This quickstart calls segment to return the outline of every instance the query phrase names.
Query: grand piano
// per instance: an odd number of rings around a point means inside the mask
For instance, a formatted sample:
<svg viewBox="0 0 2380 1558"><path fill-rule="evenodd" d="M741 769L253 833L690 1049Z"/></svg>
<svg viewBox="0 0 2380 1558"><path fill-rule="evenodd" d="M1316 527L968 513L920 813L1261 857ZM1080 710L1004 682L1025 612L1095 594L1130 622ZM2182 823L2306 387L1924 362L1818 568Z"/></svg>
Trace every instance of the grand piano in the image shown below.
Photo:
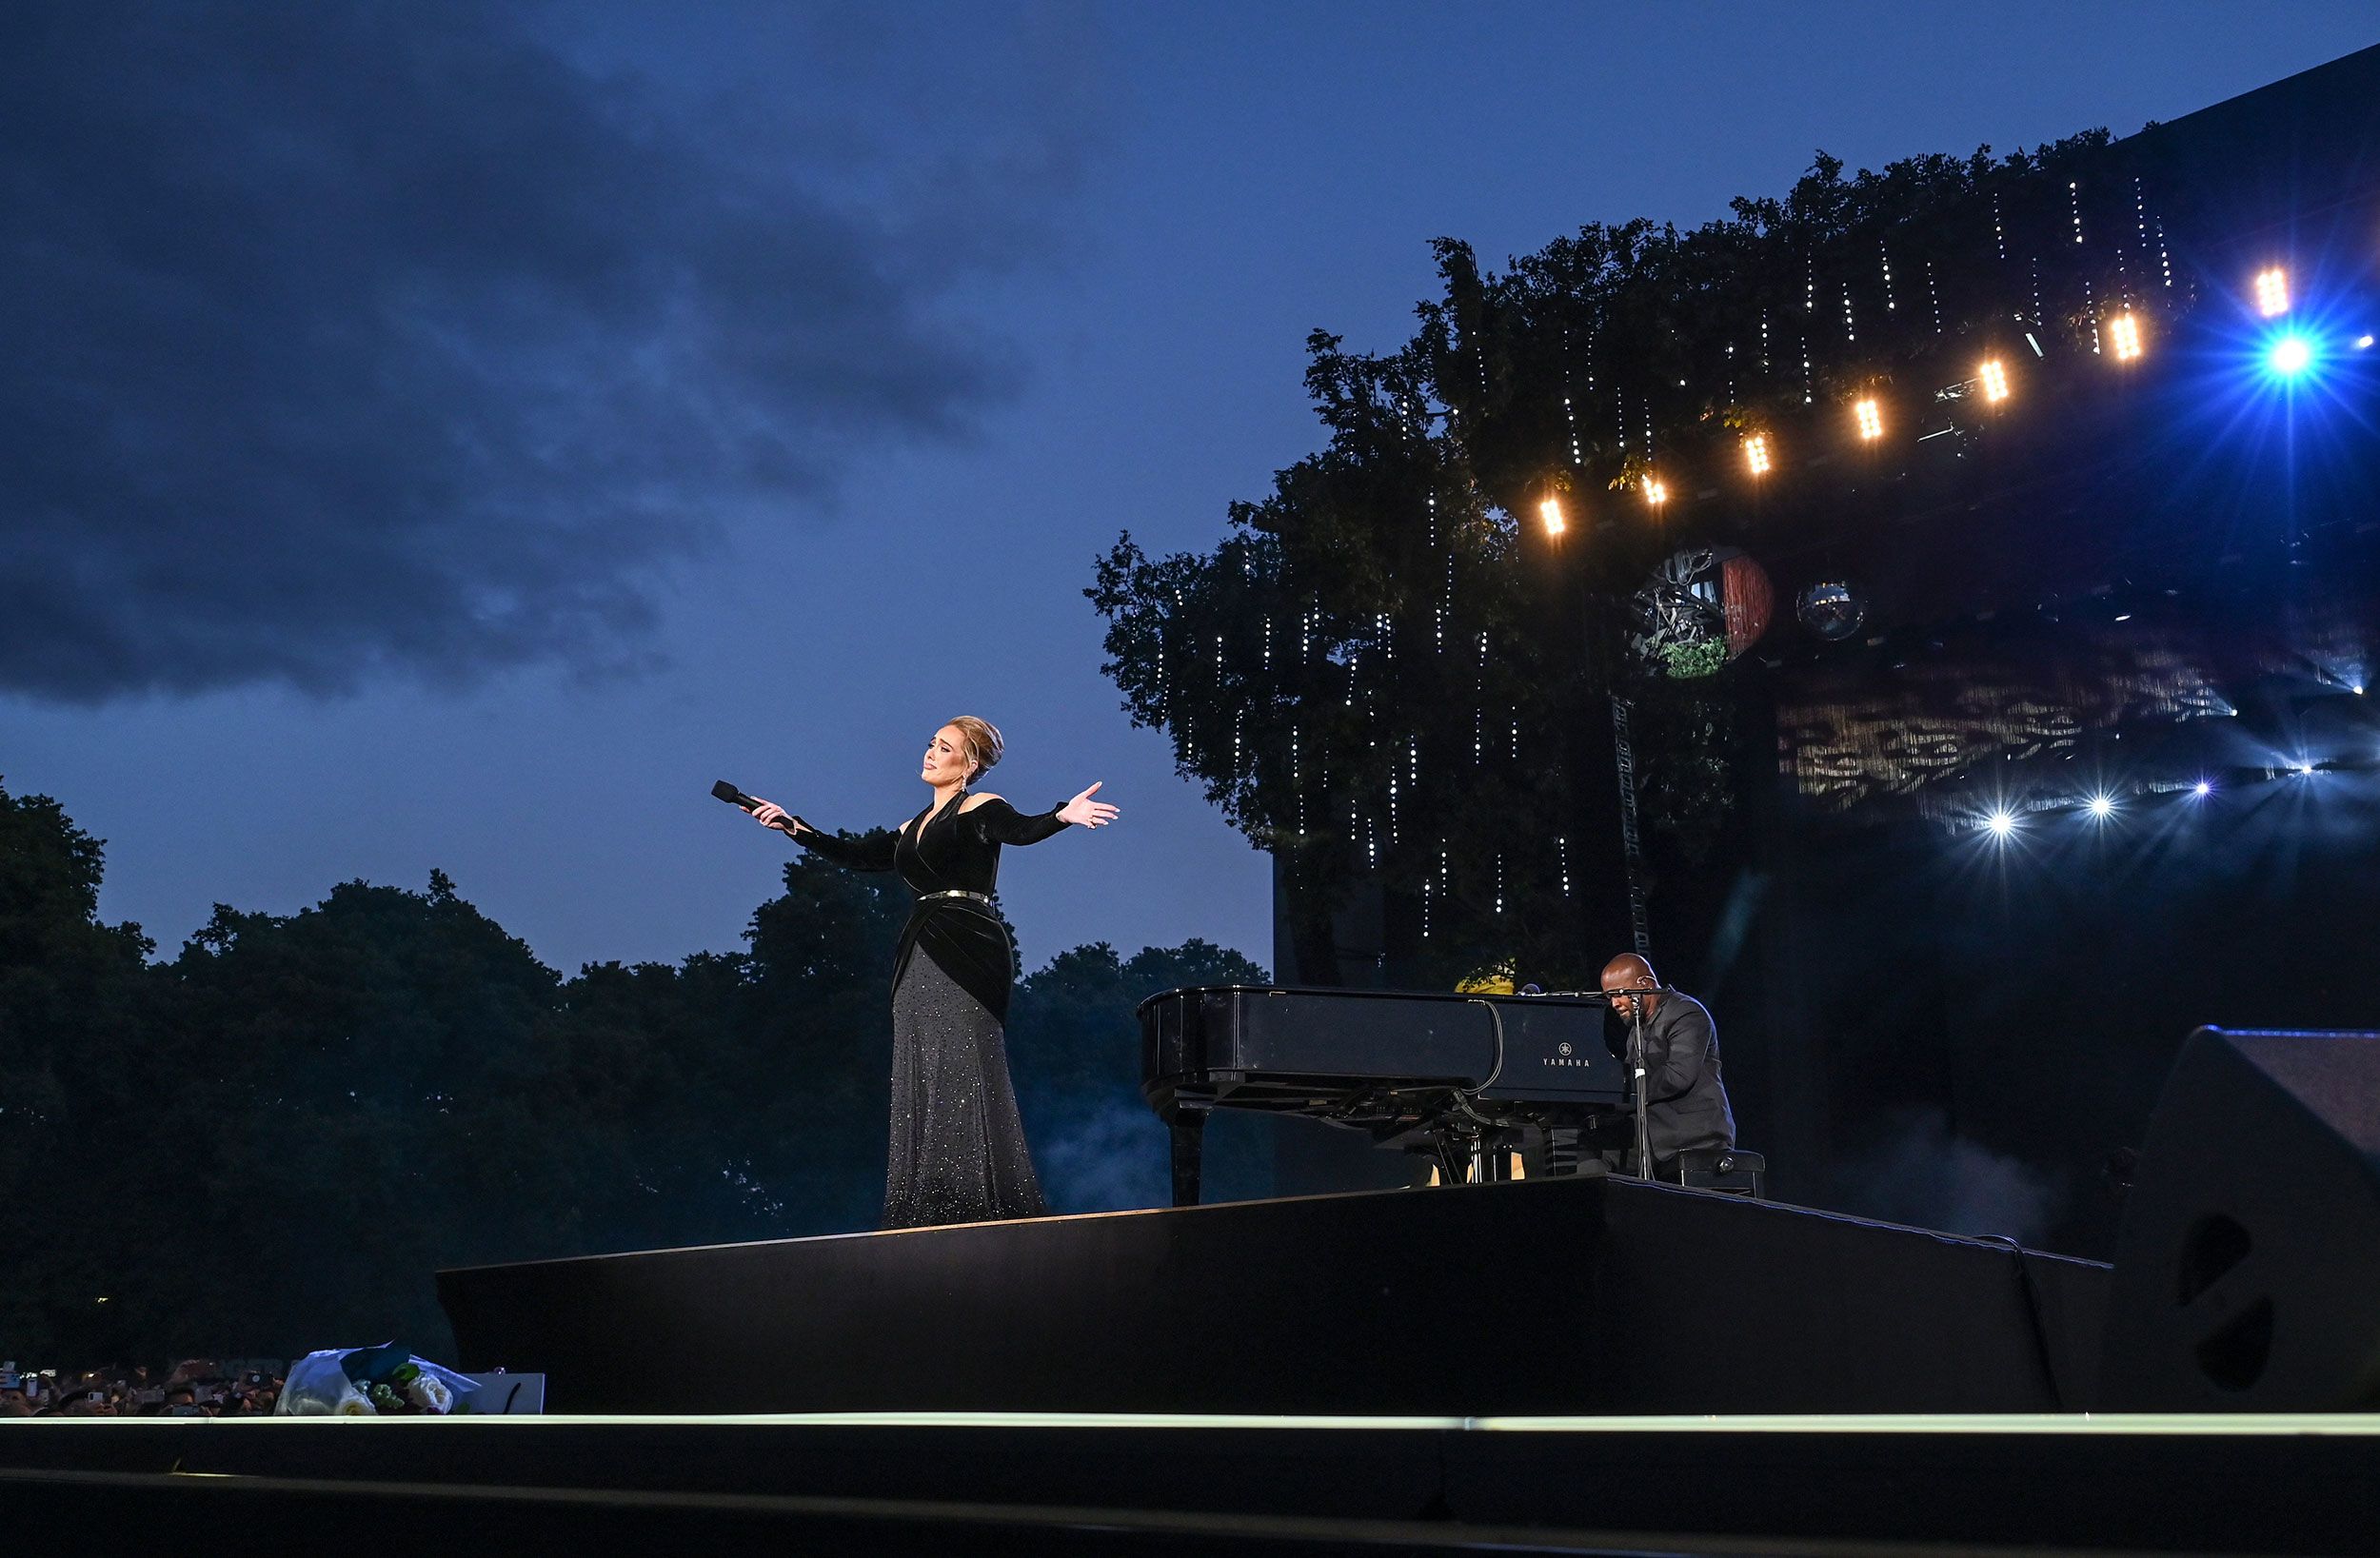
<svg viewBox="0 0 2380 1558"><path fill-rule="evenodd" d="M1174 1204L1198 1202L1202 1130L1210 1110L1233 1108L1302 1114L1368 1134L1379 1147L1428 1154L1449 1182L1490 1177L1502 1146L1529 1127L1593 1129L1631 1105L1624 1068L1604 1042L1605 1000L1598 993L1511 996L1228 986L1173 989L1140 1004L1145 1096L1172 1132Z"/></svg>

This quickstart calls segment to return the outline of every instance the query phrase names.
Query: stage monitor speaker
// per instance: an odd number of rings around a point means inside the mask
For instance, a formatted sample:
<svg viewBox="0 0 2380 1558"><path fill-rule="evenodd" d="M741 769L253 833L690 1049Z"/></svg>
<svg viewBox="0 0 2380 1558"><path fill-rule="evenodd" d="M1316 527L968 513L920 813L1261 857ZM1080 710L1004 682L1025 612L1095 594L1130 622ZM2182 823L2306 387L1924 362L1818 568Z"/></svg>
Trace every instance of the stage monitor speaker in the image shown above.
<svg viewBox="0 0 2380 1558"><path fill-rule="evenodd" d="M2106 1410L2349 1410L2380 1408L2380 1033L2230 1032L2201 1027L2188 1038L2153 1113L2118 1240L2097 1404Z"/></svg>

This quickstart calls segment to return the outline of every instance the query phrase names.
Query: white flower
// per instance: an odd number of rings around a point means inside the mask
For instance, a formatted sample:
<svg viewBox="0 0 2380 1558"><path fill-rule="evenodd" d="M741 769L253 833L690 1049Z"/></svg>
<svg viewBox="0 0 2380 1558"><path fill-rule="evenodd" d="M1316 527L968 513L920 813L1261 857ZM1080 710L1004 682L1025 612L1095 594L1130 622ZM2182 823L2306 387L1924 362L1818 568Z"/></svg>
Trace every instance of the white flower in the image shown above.
<svg viewBox="0 0 2380 1558"><path fill-rule="evenodd" d="M407 1399L416 1407L432 1413L444 1414L449 1411L452 1404L452 1393L445 1382L428 1373L422 1373L407 1383L405 1390Z"/></svg>
<svg viewBox="0 0 2380 1558"><path fill-rule="evenodd" d="M331 1410L337 1415L349 1416L377 1415L375 1410L365 1395L350 1383L346 1385Z"/></svg>

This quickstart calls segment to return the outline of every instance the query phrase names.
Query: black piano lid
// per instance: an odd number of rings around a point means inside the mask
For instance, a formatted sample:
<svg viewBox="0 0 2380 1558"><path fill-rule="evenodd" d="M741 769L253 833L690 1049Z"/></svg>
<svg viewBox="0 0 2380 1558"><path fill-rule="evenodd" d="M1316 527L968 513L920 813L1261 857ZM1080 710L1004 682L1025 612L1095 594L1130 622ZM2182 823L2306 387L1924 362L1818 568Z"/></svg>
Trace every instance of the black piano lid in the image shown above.
<svg viewBox="0 0 2380 1558"><path fill-rule="evenodd" d="M1529 996L1233 985L1184 988L1160 993L1140 1004L1144 1088L1215 1080L1232 1088L1281 1084L1345 1092L1331 1082L1428 1085L1485 1095L1587 1101L1610 1099L1620 1088L1620 1069L1606 1052L1601 1029L1608 1004L1599 992Z"/></svg>
<svg viewBox="0 0 2380 1558"><path fill-rule="evenodd" d="M1302 996L1404 1001L1428 1000L1471 1003L1484 1001L1500 1002L1562 1003L1603 1006L1609 1002L1599 991L1563 991L1528 995L1418 991L1345 987L1305 987L1222 985L1174 988L1149 996L1136 1007L1136 1017L1152 1005L1175 996L1197 995Z"/></svg>

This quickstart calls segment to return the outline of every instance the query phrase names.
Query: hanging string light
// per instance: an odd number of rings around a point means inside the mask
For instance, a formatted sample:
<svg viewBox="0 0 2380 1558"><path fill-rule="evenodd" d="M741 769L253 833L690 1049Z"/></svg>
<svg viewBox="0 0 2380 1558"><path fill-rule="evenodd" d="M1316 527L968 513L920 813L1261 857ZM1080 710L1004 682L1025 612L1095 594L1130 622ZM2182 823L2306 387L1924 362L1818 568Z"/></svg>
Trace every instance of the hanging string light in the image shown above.
<svg viewBox="0 0 2380 1558"><path fill-rule="evenodd" d="M1291 729L1292 785L1295 798L1298 833L1301 841L1307 831L1307 799L1302 780L1300 737L1299 728L1293 722Z"/></svg>
<svg viewBox="0 0 2380 1558"><path fill-rule="evenodd" d="M1582 463L1573 394L1570 343L1571 331L1566 324L1563 328L1563 365L1564 385L1563 404L1568 433L1572 466L1576 468Z"/></svg>
<svg viewBox="0 0 2380 1558"><path fill-rule="evenodd" d="M2145 257L2150 246L2150 224L2146 208L2145 188L2142 179L2136 175L2132 180L2135 212L2135 242L2138 251Z"/></svg>
<svg viewBox="0 0 2380 1558"><path fill-rule="evenodd" d="M1475 679L1475 731L1474 749L1475 768L1483 762L1484 741L1484 669L1487 661L1488 635L1482 631L1478 636L1478 660Z"/></svg>
<svg viewBox="0 0 2380 1558"><path fill-rule="evenodd" d="M1804 404L1813 404L1814 383L1811 351L1811 324L1815 315L1815 261L1805 259L1805 306L1801 325L1801 364L1804 381Z"/></svg>

